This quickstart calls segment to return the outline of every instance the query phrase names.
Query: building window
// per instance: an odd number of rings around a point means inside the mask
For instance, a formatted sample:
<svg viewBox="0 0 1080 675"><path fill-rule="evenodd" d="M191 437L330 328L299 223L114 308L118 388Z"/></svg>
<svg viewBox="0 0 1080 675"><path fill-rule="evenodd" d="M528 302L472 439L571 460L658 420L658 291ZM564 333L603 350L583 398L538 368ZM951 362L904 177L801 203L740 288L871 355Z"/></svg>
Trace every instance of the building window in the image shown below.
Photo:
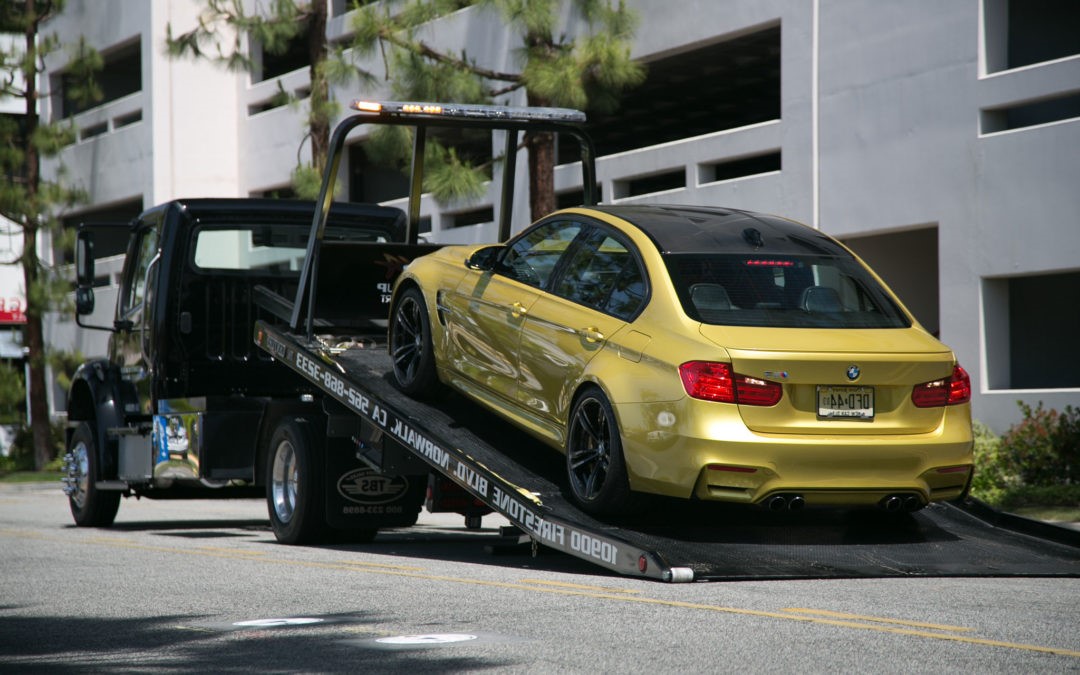
<svg viewBox="0 0 1080 675"><path fill-rule="evenodd" d="M103 94L102 100L97 102L79 102L73 99L72 92L77 85L72 75L63 73L53 76L53 87L60 92L60 109L62 118L68 118L84 111L141 91L142 87L142 71L141 42L137 38L135 41L103 53L104 65L101 71L94 76L100 87Z"/></svg>
<svg viewBox="0 0 1080 675"><path fill-rule="evenodd" d="M781 118L781 26L774 25L765 29L718 43L648 62L646 82L624 95L622 105L612 114L600 114L588 111L588 131L593 138L599 157ZM574 139L560 139L559 163L579 161L580 157Z"/></svg>
<svg viewBox="0 0 1080 675"><path fill-rule="evenodd" d="M987 357L987 382L990 389L1029 389L1080 388L1080 359L1075 358L1075 340L1080 331L1080 313L1076 310L1080 299L1080 271L984 280L983 287L984 328Z"/></svg>
<svg viewBox="0 0 1080 675"><path fill-rule="evenodd" d="M1074 0L983 0L983 15L986 73L992 73L1080 54L1080 4Z"/></svg>
<svg viewBox="0 0 1080 675"><path fill-rule="evenodd" d="M310 66L308 39L310 29L309 25L304 25L294 38L287 43L283 50L272 52L267 50L260 44L256 43L252 45L252 56L256 66L252 73L252 82L255 83L275 78L290 72Z"/></svg>

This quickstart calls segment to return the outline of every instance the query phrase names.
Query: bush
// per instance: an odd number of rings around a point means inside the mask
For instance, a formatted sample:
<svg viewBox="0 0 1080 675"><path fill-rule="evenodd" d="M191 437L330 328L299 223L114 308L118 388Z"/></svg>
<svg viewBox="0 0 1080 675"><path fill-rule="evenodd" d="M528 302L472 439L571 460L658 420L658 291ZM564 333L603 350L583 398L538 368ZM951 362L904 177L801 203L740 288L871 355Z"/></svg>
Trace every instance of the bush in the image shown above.
<svg viewBox="0 0 1080 675"><path fill-rule="evenodd" d="M1020 484L1041 486L1064 485L1080 482L1080 410L1067 405L1062 414L1053 409L1045 410L1041 402L1034 408L1020 401L1019 405L1025 418L1006 432L1001 441L1001 450L1007 472L1017 474Z"/></svg>
<svg viewBox="0 0 1080 675"><path fill-rule="evenodd" d="M972 496L1000 507L1011 508L1028 505L1074 506L1080 504L1080 410L1067 405L1062 413L1044 409L1041 402L1035 407L1019 402L1024 418L999 438L986 426L978 422L973 423L975 468L972 484Z"/></svg>

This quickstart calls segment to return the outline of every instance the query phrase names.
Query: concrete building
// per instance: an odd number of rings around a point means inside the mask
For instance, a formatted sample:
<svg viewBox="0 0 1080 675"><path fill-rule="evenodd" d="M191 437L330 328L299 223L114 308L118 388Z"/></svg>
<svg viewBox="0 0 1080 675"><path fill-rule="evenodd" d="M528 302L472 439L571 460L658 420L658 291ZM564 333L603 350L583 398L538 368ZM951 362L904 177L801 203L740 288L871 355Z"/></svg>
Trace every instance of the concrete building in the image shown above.
<svg viewBox="0 0 1080 675"><path fill-rule="evenodd" d="M1080 361L1075 346L1080 329L1080 48L1080 6L1067 0L1020 2L1005 0L666 0L629 0L641 18L632 54L650 67L647 83L626 95L620 113L594 119L602 201L722 205L777 213L801 220L845 241L882 274L924 325L952 347L973 378L975 416L1000 431L1018 419L1017 399L1056 408L1080 404ZM87 111L67 109L62 100L62 63L51 64L48 118L73 117L80 137L61 157L71 176L88 188L92 200L67 220L127 217L149 206L175 197L259 195L286 188L298 157L304 158L302 110L273 104L280 89L303 95L308 85L307 68L287 60L267 58L257 76L229 72L204 62L168 59L163 50L167 23L178 33L193 27L200 8L196 1L71 0L66 14L48 26L68 42L82 34L107 57L107 101ZM426 32L433 44L460 50L493 68L515 68L515 39L492 14L469 8L439 21ZM482 241L494 238L490 199L445 206L425 197L423 213L431 241ZM344 193L351 199L401 203L397 183L364 160L360 133L346 158ZM54 342L89 354L102 351L102 335L76 333L68 323L54 326ZM332 0L328 36L334 41L348 37L350 13L343 0ZM570 204L582 190L571 164L557 169L556 187ZM387 94L358 86L334 93L340 101ZM526 199L517 199L515 229L527 222ZM367 61L363 68L381 74L381 63ZM570 18L569 34L583 28Z"/></svg>

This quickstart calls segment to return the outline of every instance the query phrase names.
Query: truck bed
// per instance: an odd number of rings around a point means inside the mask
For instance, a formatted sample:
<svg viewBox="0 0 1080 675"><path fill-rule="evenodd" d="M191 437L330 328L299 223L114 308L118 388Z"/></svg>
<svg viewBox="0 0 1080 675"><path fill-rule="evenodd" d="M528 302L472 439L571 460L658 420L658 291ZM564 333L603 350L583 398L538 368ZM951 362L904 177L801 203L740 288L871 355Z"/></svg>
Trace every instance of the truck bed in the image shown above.
<svg viewBox="0 0 1080 675"><path fill-rule="evenodd" d="M563 456L461 396L448 391L424 403L405 396L392 385L391 362L384 349L362 341L349 348L327 350L264 322L256 323L255 343L440 473L448 477L507 518L540 545L559 550L623 574L668 581L939 576L1080 576L1080 533L1010 517L991 525L995 512L936 503L919 512L899 517L874 511L811 510L777 513L749 506L648 498L644 514L604 523L581 511L567 499Z"/></svg>

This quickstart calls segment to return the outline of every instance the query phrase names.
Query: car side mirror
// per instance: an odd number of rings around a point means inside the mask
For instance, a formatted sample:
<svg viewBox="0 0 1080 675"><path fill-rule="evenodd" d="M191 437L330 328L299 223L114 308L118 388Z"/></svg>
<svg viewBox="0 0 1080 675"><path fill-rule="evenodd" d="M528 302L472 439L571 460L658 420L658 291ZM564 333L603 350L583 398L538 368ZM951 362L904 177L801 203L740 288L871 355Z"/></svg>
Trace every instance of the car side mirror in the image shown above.
<svg viewBox="0 0 1080 675"><path fill-rule="evenodd" d="M478 249L467 259L465 263L468 268L479 271L492 271L494 268L499 255L504 248L502 245L493 245Z"/></svg>

